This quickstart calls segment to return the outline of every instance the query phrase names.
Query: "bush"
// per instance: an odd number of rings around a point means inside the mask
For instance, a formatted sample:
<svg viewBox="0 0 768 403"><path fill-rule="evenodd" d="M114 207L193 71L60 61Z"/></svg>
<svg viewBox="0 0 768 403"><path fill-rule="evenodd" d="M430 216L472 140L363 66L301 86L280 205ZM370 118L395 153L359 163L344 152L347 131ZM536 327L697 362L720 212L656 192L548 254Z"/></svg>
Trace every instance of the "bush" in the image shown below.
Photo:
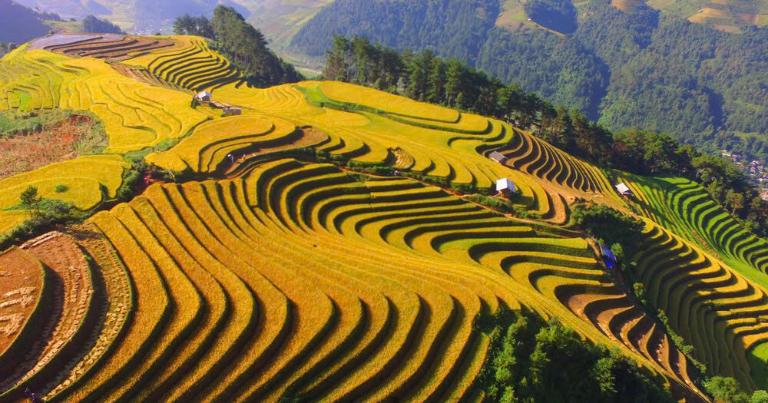
<svg viewBox="0 0 768 403"><path fill-rule="evenodd" d="M614 402L628 400L635 401L672 402L672 396L651 373L617 352L584 341L574 332L555 321L545 323L536 317L522 313L515 315L498 315L496 326L491 332L491 345L488 358L478 381L478 387L484 391L488 401L571 401Z"/></svg>
<svg viewBox="0 0 768 403"><path fill-rule="evenodd" d="M49 230L56 225L61 225L72 224L80 222L86 217L86 213L79 210L72 204L58 200L46 199L39 196L37 188L33 186L29 186L20 196L20 208L26 210L30 211L32 217L22 224L0 239L0 249L4 249L10 246Z"/></svg>
<svg viewBox="0 0 768 403"><path fill-rule="evenodd" d="M734 378L715 376L705 381L704 386L707 392L714 398L715 402L732 403L748 403L750 400L746 393L742 392L738 383Z"/></svg>
<svg viewBox="0 0 768 403"><path fill-rule="evenodd" d="M604 205L591 205L577 205L573 210L571 219L574 225L581 228L589 235L612 244L620 244L622 253L627 252L634 252L636 247L642 238L641 230L645 227L641 221L620 212Z"/></svg>
<svg viewBox="0 0 768 403"><path fill-rule="evenodd" d="M55 188L55 192L58 193L63 193L69 190L68 186L63 184L57 184Z"/></svg>
<svg viewBox="0 0 768 403"><path fill-rule="evenodd" d="M768 391L762 390L758 390L753 393L753 394L750 400L750 403L768 403Z"/></svg>
<svg viewBox="0 0 768 403"><path fill-rule="evenodd" d="M503 200L497 198L484 195L480 194L472 194L465 199L482 205L487 207L507 213L511 213L515 211L511 204Z"/></svg>

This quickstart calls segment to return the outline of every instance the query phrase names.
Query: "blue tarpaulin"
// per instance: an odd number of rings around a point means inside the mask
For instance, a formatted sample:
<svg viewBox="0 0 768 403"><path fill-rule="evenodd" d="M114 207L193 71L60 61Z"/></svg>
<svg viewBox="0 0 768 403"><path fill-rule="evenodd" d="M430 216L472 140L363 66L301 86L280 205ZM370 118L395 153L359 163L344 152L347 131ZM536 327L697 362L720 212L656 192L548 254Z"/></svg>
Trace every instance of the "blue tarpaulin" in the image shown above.
<svg viewBox="0 0 768 403"><path fill-rule="evenodd" d="M609 269L615 269L617 265L617 260L613 252L604 244L600 243L599 245L601 250L602 257L605 264Z"/></svg>

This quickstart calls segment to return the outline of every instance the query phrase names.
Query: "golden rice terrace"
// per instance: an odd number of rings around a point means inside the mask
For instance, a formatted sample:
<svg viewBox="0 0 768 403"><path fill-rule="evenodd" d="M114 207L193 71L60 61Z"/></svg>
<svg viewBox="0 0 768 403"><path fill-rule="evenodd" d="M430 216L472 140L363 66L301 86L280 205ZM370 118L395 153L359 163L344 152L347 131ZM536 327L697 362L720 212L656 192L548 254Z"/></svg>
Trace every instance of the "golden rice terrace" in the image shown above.
<svg viewBox="0 0 768 403"><path fill-rule="evenodd" d="M555 318L588 342L612 348L661 379L679 400L708 400L693 380L698 374L690 358L753 389L763 384L768 353L768 244L740 226L696 185L676 178L644 178L604 171L506 123L344 83L311 81L262 89L248 87L238 70L201 37L53 36L21 47L0 60L0 109L88 111L101 120L109 140L106 150L0 179L0 233L8 234L33 214L18 207L21 193L33 184L44 198L62 200L92 214L82 225L63 227L16 245L0 254L0 402L35 398L57 401L277 401L284 399L339 401L482 401L477 381L489 354L489 335L477 325L479 319L506 310L531 312L545 319ZM636 276L645 286L648 299L667 313L670 327L694 346L693 358L684 354L666 330L604 264L598 243L567 226L572 204L583 201L607 205L644 221L644 250ZM154 178L139 195L124 203L116 200L133 158L169 173L164 179ZM471 194L493 194L501 177L515 185L514 215L480 202ZM613 187L621 179L637 196L632 200L622 198ZM213 100L194 107L191 98L204 90Z"/></svg>

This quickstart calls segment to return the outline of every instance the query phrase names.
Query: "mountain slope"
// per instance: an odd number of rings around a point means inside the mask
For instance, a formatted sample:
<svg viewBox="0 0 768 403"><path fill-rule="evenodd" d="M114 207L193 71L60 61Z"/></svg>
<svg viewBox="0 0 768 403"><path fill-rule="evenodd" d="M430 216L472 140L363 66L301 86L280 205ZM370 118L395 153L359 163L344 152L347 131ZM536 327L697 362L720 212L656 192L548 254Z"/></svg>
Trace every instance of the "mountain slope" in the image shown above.
<svg viewBox="0 0 768 403"><path fill-rule="evenodd" d="M0 254L2 272L14 271L14 258L29 267L51 269L29 280L29 287L51 286L52 308L41 313L42 333L33 339L14 337L24 326L0 338L26 348L23 358L0 351L0 362L15 362L1 369L0 400L22 399L25 390L50 400L284 400L478 400L485 392L480 380L504 354L494 349L497 320L510 311L544 321L555 318L579 340L611 349L650 381L663 383L678 398L705 402L694 358L707 364L708 375L732 376L749 390L762 386L764 345L768 340L765 241L748 233L696 185L677 178L645 178L607 171L574 157L508 123L341 82L309 81L260 89L243 85L241 73L199 37L89 37L53 36L14 51L0 60L0 109L88 109L105 124L110 154L91 156L0 180L3 207L13 207L24 188L34 182L46 198L82 198L78 207L89 209L103 197L112 202L81 225L63 227ZM569 225L573 210L587 203L612 208L639 228L640 248L624 261L637 263L633 278L611 267L609 254L581 228ZM138 195L118 201L116 193L127 178L125 157L153 164ZM550 376L569 373L577 360L539 351L531 356L557 357ZM518 190L507 199L493 196L498 178L509 178ZM193 90L208 89L218 104L192 105ZM613 189L617 179L633 187L637 199L622 198ZM12 290L0 296L4 307L21 303ZM634 295L628 277L645 287L645 296ZM559 340L554 326L536 338ZM21 210L9 208L0 211L1 221ZM643 301L645 297L665 313L664 319ZM54 190L59 181L69 187L63 193ZM585 380L588 368L574 376Z"/></svg>
<svg viewBox="0 0 768 403"><path fill-rule="evenodd" d="M38 13L23 6L11 0L0 0L0 42L13 43L19 44L44 35L49 32L50 28L42 20Z"/></svg>
<svg viewBox="0 0 768 403"><path fill-rule="evenodd" d="M500 10L494 1L475 1L461 5L445 1L440 4L444 11L433 19L427 2L411 2L407 7L391 1L378 2L372 7L363 7L356 1L340 0L325 8L295 36L292 43L300 51L318 55L329 47L334 34L363 35L374 41L399 49L431 49L442 56L459 58L503 80L518 83L527 91L537 92L548 100L585 111L590 118L598 120L612 130L637 127L668 132L682 141L713 150L725 147L732 148L759 159L768 159L766 92L768 88L768 29L748 28L741 34L728 34L663 14L641 3L633 4L630 14L610 6L608 0L594 0L578 5L578 28L571 36L538 27L537 23L508 16L510 1ZM439 21L440 27L411 23L425 19ZM440 44L436 32L446 38L445 44ZM753 138L748 147L740 138ZM390 24L378 24L383 17ZM452 45L473 43L468 47Z"/></svg>

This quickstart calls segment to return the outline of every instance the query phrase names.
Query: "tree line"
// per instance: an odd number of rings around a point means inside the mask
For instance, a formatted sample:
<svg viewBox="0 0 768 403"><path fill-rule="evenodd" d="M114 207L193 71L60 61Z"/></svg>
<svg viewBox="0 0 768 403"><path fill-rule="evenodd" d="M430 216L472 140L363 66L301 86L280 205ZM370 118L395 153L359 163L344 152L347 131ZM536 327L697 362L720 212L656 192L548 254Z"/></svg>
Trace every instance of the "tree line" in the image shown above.
<svg viewBox="0 0 768 403"><path fill-rule="evenodd" d="M690 145L683 144L664 133L635 129L629 129L613 132L587 118L582 112L551 104L535 94L524 91L518 84L506 84L482 71L470 67L455 59L445 60L429 50L400 52L360 37L348 38L337 36L327 54L327 60L323 75L325 79L342 81L368 86L415 99L494 117L532 131L535 135L568 152L602 167L619 169L642 175L667 175L682 176L701 183L714 198L733 214L742 219L749 228L762 235L768 235L768 204L759 197L758 191L744 174L730 161L699 152Z"/></svg>
<svg viewBox="0 0 768 403"><path fill-rule="evenodd" d="M245 21L244 17L232 8L220 5L216 7L210 20L204 16L192 16L186 15L174 20L174 32L179 35L198 35L212 40L214 47L226 56L237 68L243 72L249 85L260 87L267 87L288 82L294 82L301 81L302 77L293 66L285 62L277 56L268 48L266 39L261 32Z"/></svg>
<svg viewBox="0 0 768 403"><path fill-rule="evenodd" d="M114 24L109 21L100 19L92 15L89 15L84 18L82 22L83 32L94 33L107 33L122 34L124 33L120 27Z"/></svg>

